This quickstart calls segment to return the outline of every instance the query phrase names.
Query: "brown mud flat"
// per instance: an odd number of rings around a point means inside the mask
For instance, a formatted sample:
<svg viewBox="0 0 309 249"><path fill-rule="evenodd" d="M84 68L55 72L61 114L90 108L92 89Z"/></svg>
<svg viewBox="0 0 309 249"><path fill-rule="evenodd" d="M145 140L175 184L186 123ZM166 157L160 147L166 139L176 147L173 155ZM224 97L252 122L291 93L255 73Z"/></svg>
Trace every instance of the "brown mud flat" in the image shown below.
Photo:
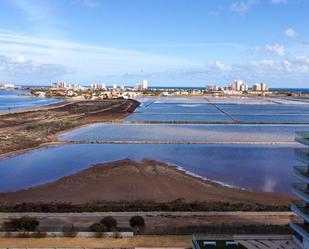
<svg viewBox="0 0 309 249"><path fill-rule="evenodd" d="M178 169L177 167L153 160L145 159L140 163L127 159L103 164L98 164L72 175L64 177L56 181L20 191L0 194L0 204L9 206L24 203L63 203L80 204L101 202L145 202L150 201L158 203L165 203L180 199L188 203L196 201L212 203L215 202L259 204L271 206L289 205L291 200L290 197L272 193L255 192L234 188L229 188L213 182L190 175Z"/></svg>
<svg viewBox="0 0 309 249"><path fill-rule="evenodd" d="M57 141L56 135L61 132L71 129L96 122L103 122L120 120L136 109L140 103L134 100L114 99L113 100L95 101L79 101L54 104L46 107L42 107L29 110L19 111L15 113L4 114L0 115L0 156L10 155L23 150L31 149L50 143Z"/></svg>

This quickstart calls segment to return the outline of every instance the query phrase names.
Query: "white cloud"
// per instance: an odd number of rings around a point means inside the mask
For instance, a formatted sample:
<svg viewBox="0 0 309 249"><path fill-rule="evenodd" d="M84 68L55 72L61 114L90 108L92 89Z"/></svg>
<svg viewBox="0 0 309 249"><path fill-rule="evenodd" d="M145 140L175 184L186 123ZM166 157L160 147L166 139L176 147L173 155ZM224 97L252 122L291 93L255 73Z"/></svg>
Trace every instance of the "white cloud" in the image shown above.
<svg viewBox="0 0 309 249"><path fill-rule="evenodd" d="M289 28L285 30L284 33L287 37L293 37L297 36L297 32L293 29L291 28Z"/></svg>
<svg viewBox="0 0 309 249"><path fill-rule="evenodd" d="M50 64L44 64L36 63L30 60L28 60L23 56L9 57L5 55L0 55L0 74L5 76L9 78L14 77L15 80L23 80L26 76L26 78L30 76L32 80L33 79L47 80L68 73L68 72L65 68L58 65Z"/></svg>
<svg viewBox="0 0 309 249"><path fill-rule="evenodd" d="M285 55L285 50L284 46L278 43L274 43L276 44L267 44L263 46L259 46L249 49L249 51L264 52L269 52L274 53L282 57L286 56Z"/></svg>
<svg viewBox="0 0 309 249"><path fill-rule="evenodd" d="M284 74L288 73L293 74L308 74L309 72L309 56L297 56L292 58L281 60L265 60L254 62L250 64L255 67L256 70L261 70L265 72L268 71L277 72Z"/></svg>
<svg viewBox="0 0 309 249"><path fill-rule="evenodd" d="M222 71L231 71L232 69L231 65L226 65L219 61L216 61L214 65L216 66L214 67Z"/></svg>
<svg viewBox="0 0 309 249"><path fill-rule="evenodd" d="M232 12L235 12L240 14L244 14L248 12L252 7L260 2L259 0L246 0L248 1L244 1L236 2L232 3L230 8Z"/></svg>
<svg viewBox="0 0 309 249"><path fill-rule="evenodd" d="M285 54L285 50L283 45L276 43L277 44L269 45L265 45L264 47L265 51L274 52L280 56L282 56L282 58Z"/></svg>
<svg viewBox="0 0 309 249"><path fill-rule="evenodd" d="M20 64L20 63L24 63L28 60L23 56L19 55L17 56L12 58L9 60L13 63Z"/></svg>
<svg viewBox="0 0 309 249"><path fill-rule="evenodd" d="M61 40L51 39L46 39L33 36L27 36L9 32L0 32L0 50L5 58L1 58L4 62L5 68L13 67L17 75L22 75L22 69L28 72L35 70L39 73L38 66L41 70L48 68L49 71L55 70L55 72L59 72L61 67L63 69L56 80L62 80L65 75L67 77L63 80L80 82L85 81L103 80L109 75L121 75L128 71L135 73L143 70L156 73L166 70L173 70L179 68L189 68L203 65L203 63L195 62L188 60L166 56L144 53L134 51L98 46L92 46L84 44ZM50 73L54 77L56 74ZM21 65L17 67L18 62ZM75 72L73 74L67 72Z"/></svg>

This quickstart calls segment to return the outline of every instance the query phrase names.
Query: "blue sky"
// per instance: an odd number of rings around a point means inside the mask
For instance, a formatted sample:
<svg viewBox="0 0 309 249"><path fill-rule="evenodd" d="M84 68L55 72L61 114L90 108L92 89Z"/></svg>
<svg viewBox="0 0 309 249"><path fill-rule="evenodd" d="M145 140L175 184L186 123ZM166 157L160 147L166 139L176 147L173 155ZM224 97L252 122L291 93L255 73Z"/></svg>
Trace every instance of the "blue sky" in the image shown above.
<svg viewBox="0 0 309 249"><path fill-rule="evenodd" d="M267 82L273 87L309 87L309 0L153 0L1 0L0 5L0 82L10 82L22 84L49 84L56 81L76 82L82 84L99 83L132 85L146 78L152 86L204 86L210 84L226 85L235 79L242 79L251 84L257 82Z"/></svg>

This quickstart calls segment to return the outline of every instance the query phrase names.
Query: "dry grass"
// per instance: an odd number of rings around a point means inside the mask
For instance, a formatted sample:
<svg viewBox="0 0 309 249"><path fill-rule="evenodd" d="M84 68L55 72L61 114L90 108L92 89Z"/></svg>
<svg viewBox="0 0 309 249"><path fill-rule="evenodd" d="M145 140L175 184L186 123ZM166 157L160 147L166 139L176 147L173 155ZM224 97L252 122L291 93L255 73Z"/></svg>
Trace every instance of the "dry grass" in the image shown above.
<svg viewBox="0 0 309 249"><path fill-rule="evenodd" d="M136 236L132 238L123 238L119 239L107 238L43 238L39 239L33 238L0 238L0 247L53 247L112 247L116 248L133 247L191 247L191 236Z"/></svg>

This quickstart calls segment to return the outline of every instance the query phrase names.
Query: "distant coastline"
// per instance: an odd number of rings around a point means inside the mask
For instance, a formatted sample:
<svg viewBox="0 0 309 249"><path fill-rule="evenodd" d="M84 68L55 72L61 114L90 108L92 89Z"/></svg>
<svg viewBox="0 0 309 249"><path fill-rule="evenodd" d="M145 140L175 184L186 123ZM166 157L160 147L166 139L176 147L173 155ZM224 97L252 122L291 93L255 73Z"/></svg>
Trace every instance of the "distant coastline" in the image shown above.
<svg viewBox="0 0 309 249"><path fill-rule="evenodd" d="M149 89L188 89L186 90L196 89L200 90L205 89L205 86L150 86ZM309 88L289 88L281 87L270 87L270 91L281 91L298 92L309 93ZM24 85L19 87L26 89L39 88L49 88L49 85L37 85L39 86L33 85ZM108 88L112 88L112 86L107 86ZM85 85L85 87L90 87L87 85ZM131 86L125 86L128 87L133 87Z"/></svg>

